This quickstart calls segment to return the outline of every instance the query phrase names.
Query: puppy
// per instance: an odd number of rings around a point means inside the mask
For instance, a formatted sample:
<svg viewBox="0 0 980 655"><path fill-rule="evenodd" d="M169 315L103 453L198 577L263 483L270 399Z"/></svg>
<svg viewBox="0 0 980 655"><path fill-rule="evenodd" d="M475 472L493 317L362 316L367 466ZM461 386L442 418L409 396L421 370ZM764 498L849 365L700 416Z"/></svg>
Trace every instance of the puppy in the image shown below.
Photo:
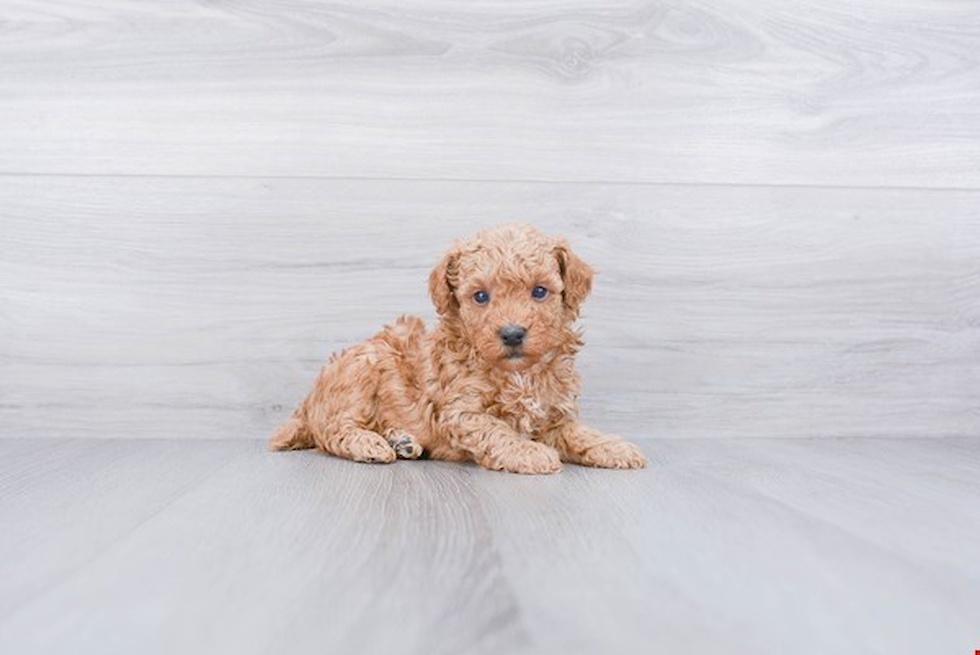
<svg viewBox="0 0 980 655"><path fill-rule="evenodd" d="M549 237L527 225L503 225L456 243L429 275L429 291L439 316L438 325L430 332L418 317L404 316L368 340L334 355L321 371L311 392L270 440L271 450L315 448L337 456L363 462L392 462L396 457L415 459L425 454L437 460L473 460L485 468L529 474L555 473L563 462L607 468L638 468L646 465L646 458L636 446L582 425L576 417L580 380L574 368L574 358L584 342L573 325L592 284L593 270L573 253L564 239Z"/></svg>

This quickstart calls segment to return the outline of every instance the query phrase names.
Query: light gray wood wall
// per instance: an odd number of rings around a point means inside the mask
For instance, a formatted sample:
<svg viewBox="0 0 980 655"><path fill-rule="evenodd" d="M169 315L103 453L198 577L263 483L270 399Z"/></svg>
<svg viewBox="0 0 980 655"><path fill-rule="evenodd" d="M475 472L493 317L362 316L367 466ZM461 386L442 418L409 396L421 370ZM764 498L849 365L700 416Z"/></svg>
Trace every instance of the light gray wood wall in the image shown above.
<svg viewBox="0 0 980 655"><path fill-rule="evenodd" d="M980 421L980 12L974 2L879 1L773 2L421 2L49 2L13 0L0 6L0 436L262 438L302 395L327 354L406 312L432 317L424 287L428 271L451 240L497 222L522 220L565 235L601 273L585 311L584 414L593 424L631 436L976 436Z"/></svg>

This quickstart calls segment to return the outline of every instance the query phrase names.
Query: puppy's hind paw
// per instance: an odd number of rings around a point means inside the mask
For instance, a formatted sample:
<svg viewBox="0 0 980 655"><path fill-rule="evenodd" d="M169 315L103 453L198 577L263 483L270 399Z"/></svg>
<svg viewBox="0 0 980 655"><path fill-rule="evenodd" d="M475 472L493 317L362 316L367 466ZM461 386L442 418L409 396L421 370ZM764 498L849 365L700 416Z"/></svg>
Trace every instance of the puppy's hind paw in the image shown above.
<svg viewBox="0 0 980 655"><path fill-rule="evenodd" d="M390 463L396 459L396 454L381 435L369 430L352 430L341 438L338 455L358 462L375 463Z"/></svg>
<svg viewBox="0 0 980 655"><path fill-rule="evenodd" d="M395 451L398 457L402 459L418 459L423 453L423 449L415 440L413 436L407 433L396 430L388 430L385 436L388 443Z"/></svg>

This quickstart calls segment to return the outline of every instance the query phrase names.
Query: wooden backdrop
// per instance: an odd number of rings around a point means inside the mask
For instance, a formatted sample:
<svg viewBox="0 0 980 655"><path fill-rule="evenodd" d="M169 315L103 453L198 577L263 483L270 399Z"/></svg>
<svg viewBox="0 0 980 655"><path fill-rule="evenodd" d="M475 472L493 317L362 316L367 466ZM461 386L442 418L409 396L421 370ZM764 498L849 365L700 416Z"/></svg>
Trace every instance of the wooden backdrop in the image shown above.
<svg viewBox="0 0 980 655"><path fill-rule="evenodd" d="M601 272L583 318L588 344L581 358L586 419L632 437L975 436L980 428L980 8L972 1L885 0L664 2L498 1L327 2L258 0L152 3L6 0L0 7L0 436L263 438L303 394L328 352L367 336L403 311L433 317L425 291L427 273L451 240L501 221L528 221L566 237Z"/></svg>

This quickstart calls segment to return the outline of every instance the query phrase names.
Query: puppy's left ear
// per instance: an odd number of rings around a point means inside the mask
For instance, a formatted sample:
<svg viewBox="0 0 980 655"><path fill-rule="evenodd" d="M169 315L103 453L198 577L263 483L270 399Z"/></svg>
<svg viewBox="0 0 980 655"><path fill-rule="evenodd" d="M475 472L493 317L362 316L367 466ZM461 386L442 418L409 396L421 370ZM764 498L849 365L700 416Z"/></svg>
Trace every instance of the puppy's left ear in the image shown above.
<svg viewBox="0 0 980 655"><path fill-rule="evenodd" d="M431 272L429 278L429 292L438 314L444 316L456 311L459 306L454 293L458 275L458 270L457 266L460 253L456 248L445 255L438 265Z"/></svg>
<svg viewBox="0 0 980 655"><path fill-rule="evenodd" d="M564 286L563 295L564 305L577 317L581 306L591 290L594 271L587 263L574 254L565 240L558 238L555 248L555 252Z"/></svg>

